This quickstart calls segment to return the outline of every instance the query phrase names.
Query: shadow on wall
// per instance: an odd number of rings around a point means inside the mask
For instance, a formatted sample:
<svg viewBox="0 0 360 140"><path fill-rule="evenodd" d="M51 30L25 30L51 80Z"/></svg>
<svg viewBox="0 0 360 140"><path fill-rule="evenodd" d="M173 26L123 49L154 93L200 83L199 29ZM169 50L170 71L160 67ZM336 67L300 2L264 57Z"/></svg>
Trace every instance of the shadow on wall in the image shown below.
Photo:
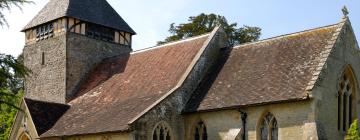
<svg viewBox="0 0 360 140"><path fill-rule="evenodd" d="M114 57L106 58L91 71L90 74L86 80L82 83L81 84L80 88L76 93L69 101L70 101L78 97L83 95L88 92L92 89L108 80L108 79L117 74L120 74L124 72L128 62L130 55L130 53L125 53L127 54L122 54Z"/></svg>

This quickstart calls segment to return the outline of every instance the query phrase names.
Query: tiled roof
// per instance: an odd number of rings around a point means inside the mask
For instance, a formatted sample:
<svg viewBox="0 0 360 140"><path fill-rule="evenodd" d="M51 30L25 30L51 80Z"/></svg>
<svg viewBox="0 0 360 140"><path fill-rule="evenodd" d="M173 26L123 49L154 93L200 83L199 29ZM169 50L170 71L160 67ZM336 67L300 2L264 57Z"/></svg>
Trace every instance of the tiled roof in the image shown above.
<svg viewBox="0 0 360 140"><path fill-rule="evenodd" d="M30 99L25 98L24 100L32 118L38 134L40 135L42 134L51 128L62 115L68 110L70 106L61 104L53 103L38 101Z"/></svg>
<svg viewBox="0 0 360 140"><path fill-rule="evenodd" d="M129 32L135 35L135 32L122 18L111 6L106 0L50 0L44 8L24 27L23 31L28 29L45 23L62 17L72 17L84 21L94 23L108 27L120 30Z"/></svg>
<svg viewBox="0 0 360 140"><path fill-rule="evenodd" d="M125 131L129 129L129 122L158 100L178 84L179 81L184 74L195 57L200 51L210 34L208 34L186 40L172 43L154 48L133 53L128 56L123 56L111 58L103 61L91 74L88 80L82 87L77 98L70 102L71 107L60 119L53 128L46 132L40 137L66 136L99 133Z"/></svg>
<svg viewBox="0 0 360 140"><path fill-rule="evenodd" d="M213 69L211 73L204 80L188 103L185 112L192 112L236 108L244 106L249 106L272 103L294 101L308 99L307 90L308 83L311 81L316 70L321 61L321 57L322 52L326 51L329 42L340 25L340 24L328 26L314 29L255 42L242 45L232 48L223 52L224 56Z"/></svg>

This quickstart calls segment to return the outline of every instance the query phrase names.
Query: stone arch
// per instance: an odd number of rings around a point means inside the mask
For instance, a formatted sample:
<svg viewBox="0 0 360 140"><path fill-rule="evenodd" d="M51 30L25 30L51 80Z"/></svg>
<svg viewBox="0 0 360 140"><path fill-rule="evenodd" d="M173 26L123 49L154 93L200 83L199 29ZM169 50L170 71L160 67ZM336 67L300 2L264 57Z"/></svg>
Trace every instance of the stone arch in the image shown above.
<svg viewBox="0 0 360 140"><path fill-rule="evenodd" d="M278 140L278 132L279 134L278 128L279 130L278 120L276 116L274 114L267 110L265 110L262 114L258 120L258 122L256 124L256 136L257 140L263 140L262 137L262 128L265 127L268 133L267 138L266 140ZM264 121L267 121L265 125L264 122ZM276 128L276 130L272 130L275 128ZM272 138L275 137L276 137L276 139Z"/></svg>
<svg viewBox="0 0 360 140"><path fill-rule="evenodd" d="M346 131L350 126L350 125L357 115L357 108L356 110L357 98L359 97L357 79L351 66L352 65L345 65L342 70L338 77L337 84L337 127L339 131Z"/></svg>
<svg viewBox="0 0 360 140"><path fill-rule="evenodd" d="M354 87L356 87L355 90L358 91L360 87L358 85L359 81L358 83L356 72L355 74L353 67L349 64L345 64L347 65L342 66L341 71L338 72L337 80L336 85L337 83L337 89L339 89L340 88L339 83L340 80L344 74L344 73L348 73L351 74L353 79L356 86ZM359 96L360 95L359 92L357 96Z"/></svg>
<svg viewBox="0 0 360 140"><path fill-rule="evenodd" d="M24 132L16 139L19 140L30 140L30 137Z"/></svg>
<svg viewBox="0 0 360 140"><path fill-rule="evenodd" d="M196 116L196 118L195 116L193 120L190 121L192 122L189 122L188 126L189 126L187 131L191 133L188 134L192 135L193 133L191 132L194 132L198 122L203 121L205 123L203 120L203 118L202 120L200 116Z"/></svg>
<svg viewBox="0 0 360 140"><path fill-rule="evenodd" d="M161 140L175 140L175 136L173 131L169 124L168 123L164 121L161 121L157 123L152 130L151 137L152 140L160 140L161 136L162 137L164 138L162 139Z"/></svg>
<svg viewBox="0 0 360 140"><path fill-rule="evenodd" d="M255 123L256 127L255 125L256 130L255 128L256 132L257 133L258 133L258 129L260 125L262 118L266 116L264 115L267 115L267 113L272 112L267 108L265 109L264 109L257 120L256 125Z"/></svg>
<svg viewBox="0 0 360 140"><path fill-rule="evenodd" d="M200 119L199 119L193 123L191 127L191 130L190 135L191 139L196 140L207 140L208 138L208 129L206 123Z"/></svg>

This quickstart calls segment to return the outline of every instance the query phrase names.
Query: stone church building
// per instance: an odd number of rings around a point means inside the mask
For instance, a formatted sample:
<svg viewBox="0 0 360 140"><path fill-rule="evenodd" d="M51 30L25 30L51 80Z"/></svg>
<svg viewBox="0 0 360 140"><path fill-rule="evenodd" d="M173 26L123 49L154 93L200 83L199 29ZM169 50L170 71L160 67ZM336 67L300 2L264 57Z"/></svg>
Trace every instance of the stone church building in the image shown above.
<svg viewBox="0 0 360 140"><path fill-rule="evenodd" d="M24 111L17 114L9 140L181 140L342 140L350 125L360 114L359 106L360 52L350 21L345 13L340 23L235 46L227 45L226 36L221 27L217 27L210 33L138 51L132 51L132 37L136 33L105 0L51 0L22 30L26 36L26 44L23 51L25 64L32 72L26 79L25 86L26 96L20 105Z"/></svg>

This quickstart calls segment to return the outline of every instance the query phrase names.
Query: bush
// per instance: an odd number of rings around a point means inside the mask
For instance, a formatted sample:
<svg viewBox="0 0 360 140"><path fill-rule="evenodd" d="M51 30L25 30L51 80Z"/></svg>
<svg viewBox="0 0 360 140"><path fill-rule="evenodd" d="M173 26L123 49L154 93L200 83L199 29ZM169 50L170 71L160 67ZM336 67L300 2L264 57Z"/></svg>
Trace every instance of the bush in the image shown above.
<svg viewBox="0 0 360 140"><path fill-rule="evenodd" d="M358 123L356 119L351 125L348 131L345 139L348 140L360 140L360 135L358 125Z"/></svg>

